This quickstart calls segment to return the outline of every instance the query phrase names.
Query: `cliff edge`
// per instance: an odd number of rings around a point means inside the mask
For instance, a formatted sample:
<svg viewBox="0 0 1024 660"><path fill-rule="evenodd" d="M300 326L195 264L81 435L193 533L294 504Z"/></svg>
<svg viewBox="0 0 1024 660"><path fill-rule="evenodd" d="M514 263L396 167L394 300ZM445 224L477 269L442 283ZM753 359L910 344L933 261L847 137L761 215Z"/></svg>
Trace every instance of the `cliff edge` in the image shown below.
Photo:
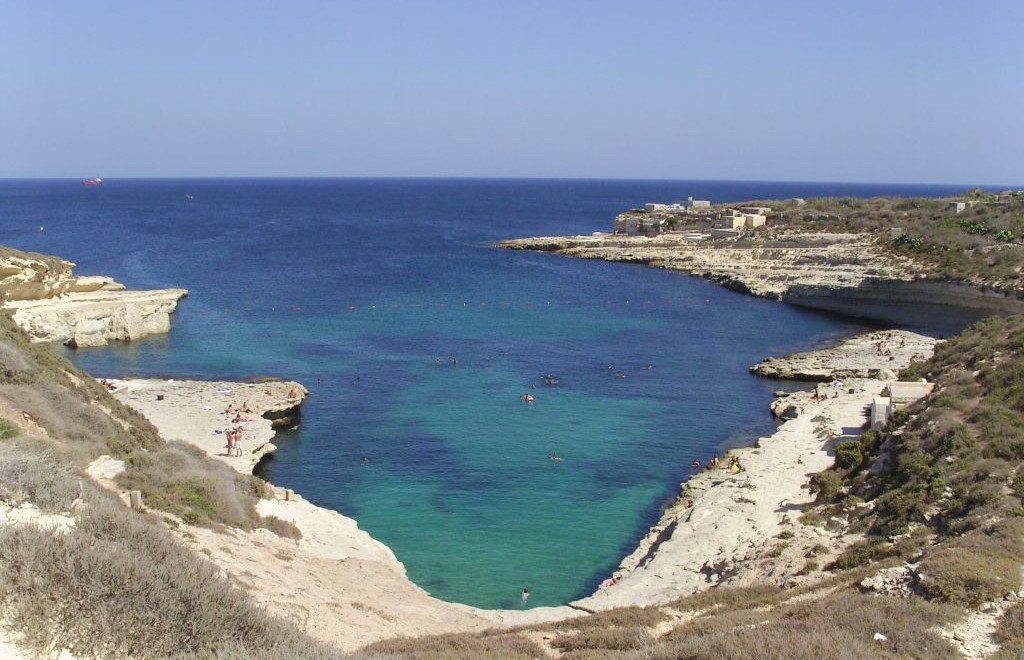
<svg viewBox="0 0 1024 660"><path fill-rule="evenodd" d="M548 251L579 258L643 264L678 271L710 280L734 290L759 297L773 298L801 306L894 323L916 322L946 315L954 308L957 316L976 320L996 313L1024 313L1024 301L1010 291L936 278L919 262L883 249L870 233L814 232L776 228L743 237L695 241L675 232L652 236L604 235L515 239L498 243L503 249Z"/></svg>
<svg viewBox="0 0 1024 660"><path fill-rule="evenodd" d="M75 276L72 272L75 263L48 256L21 252L5 248L0 251L0 298L4 309L10 310L15 321L36 342L59 341L73 347L104 345L109 340L132 341L148 335L167 333L170 329L170 316L176 309L178 301L189 293L183 289L166 289L142 291L129 291L121 284L108 277L96 276Z"/></svg>

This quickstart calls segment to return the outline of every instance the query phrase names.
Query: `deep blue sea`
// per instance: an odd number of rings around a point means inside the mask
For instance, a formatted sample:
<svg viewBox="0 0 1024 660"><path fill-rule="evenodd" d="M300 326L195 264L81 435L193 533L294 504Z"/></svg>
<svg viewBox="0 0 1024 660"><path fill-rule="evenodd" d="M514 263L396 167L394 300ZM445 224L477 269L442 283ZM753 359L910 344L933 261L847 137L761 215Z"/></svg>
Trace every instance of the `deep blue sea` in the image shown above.
<svg viewBox="0 0 1024 660"><path fill-rule="evenodd" d="M393 549L415 582L439 598L485 607L515 607L522 587L530 588L532 605L558 605L591 592L635 545L690 473L690 463L773 431L768 404L779 383L754 378L747 369L763 357L814 347L864 328L857 322L745 296L681 274L642 267L495 249L495 241L507 238L609 231L615 214L647 202L699 198L718 202L792 197L955 194L967 187L685 181L300 179L220 180L111 180L88 188L73 180L0 180L0 244L74 260L77 274L106 274L133 288L187 287L169 336L65 353L94 376L153 376L241 379L269 376L300 380L312 390L298 428L278 435L279 451L260 468L268 479L357 520L360 527Z"/></svg>

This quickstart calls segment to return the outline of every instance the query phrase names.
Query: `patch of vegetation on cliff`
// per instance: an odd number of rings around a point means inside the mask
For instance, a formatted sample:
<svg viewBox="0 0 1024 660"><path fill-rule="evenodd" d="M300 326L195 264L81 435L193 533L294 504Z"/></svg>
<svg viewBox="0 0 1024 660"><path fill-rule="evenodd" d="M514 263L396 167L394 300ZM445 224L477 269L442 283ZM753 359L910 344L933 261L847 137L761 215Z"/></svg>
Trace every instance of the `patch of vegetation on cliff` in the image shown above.
<svg viewBox="0 0 1024 660"><path fill-rule="evenodd" d="M122 457L139 448L155 448L164 444L155 427L140 414L117 401L93 378L54 353L51 346L30 342L7 313L0 313L0 394L21 411L25 418L45 429L49 437L77 447L82 459L91 458L104 453Z"/></svg>
<svg viewBox="0 0 1024 660"><path fill-rule="evenodd" d="M31 261L39 261L46 265L50 271L57 274L66 275L72 271L72 265L71 263L57 257L31 252L27 252L4 246L0 246L0 260L15 259L21 259ZM4 295L2 289L0 289L0 296Z"/></svg>
<svg viewBox="0 0 1024 660"><path fill-rule="evenodd" d="M230 584L218 569L178 543L155 518L130 511L111 494L78 477L51 452L39 449L37 442L8 442L0 459L0 478L4 500L30 499L46 510L65 512L74 496L83 510L64 532L34 525L0 526L0 599L10 625L21 634L21 642L39 655L54 655L57 650L67 649L77 657L166 658L170 657L337 658L342 654L304 636L292 625L267 615L248 595Z"/></svg>
<svg viewBox="0 0 1024 660"><path fill-rule="evenodd" d="M895 416L884 431L866 433L860 438L861 460L840 460L832 470L815 477L820 504L831 515L842 515L869 535L865 542L853 545L835 562L838 567L891 555L918 555L921 593L927 598L972 607L1021 589L1021 558L1024 552L1024 317L992 317L937 347L933 359L912 365L901 375L905 379L927 377L937 385L930 397ZM849 508L843 502L853 496L869 505Z"/></svg>
<svg viewBox="0 0 1024 660"><path fill-rule="evenodd" d="M428 646L418 646L423 639L374 644L365 650L366 657L410 657L443 660L468 658L464 649L487 649L488 653L477 656L516 659L524 657L559 657L569 660L603 660L614 658L736 660L769 657L815 660L822 658L863 658L869 660L895 658L954 659L962 656L932 628L962 618L961 609L920 599L860 594L854 586L866 573L862 570L840 571L818 583L792 590L760 584L745 588L717 588L659 606L621 608L553 623L519 628L513 639L505 632L492 631L470 635L452 635L428 639ZM544 640L550 651L545 654L522 647L522 639Z"/></svg>
<svg viewBox="0 0 1024 660"><path fill-rule="evenodd" d="M302 536L295 524L273 517L260 517L255 508L259 498L270 496L266 482L255 476L242 474L223 463L212 459L196 447L174 440L158 450L150 451L139 450L128 455L125 471L117 477L118 484L126 490L138 490L142 493L146 506L177 515L187 524L208 526L221 525L247 530L257 527L265 527L281 536L296 539Z"/></svg>
<svg viewBox="0 0 1024 660"><path fill-rule="evenodd" d="M65 514L66 528L54 530L43 526L0 525L0 602L7 624L33 652L46 656L68 648L78 657L342 658L342 654L303 635L291 624L268 616L247 594L229 584L217 568L180 544L156 515L134 513L79 471L100 453L127 456L134 462L161 467L183 486L146 487L150 501L186 501L211 523L236 523L240 527L267 526L279 534L297 538L298 530L285 521L258 517L253 507L263 489L263 481L239 475L211 458L192 455L172 465L168 460L181 447L164 443L151 423L113 399L101 385L41 344L31 344L6 314L0 314L0 409L8 419L0 419L0 501L10 506L35 505L43 514ZM220 488L211 485L214 478L223 480ZM209 480L187 481L202 474Z"/></svg>
<svg viewBox="0 0 1024 660"><path fill-rule="evenodd" d="M991 195L975 189L957 198L944 199L879 197L875 198L812 198L799 205L795 200L751 202L773 207L773 226L815 231L867 232L876 236L879 245L915 261L932 277L1012 289L1019 286L1024 260L1024 197L1016 195ZM963 205L958 214L958 203Z"/></svg>
<svg viewBox="0 0 1024 660"><path fill-rule="evenodd" d="M413 638L397 638L374 643L364 648L358 657L367 659L416 660L477 660L483 658L493 658L499 660L532 660L545 656L538 645L526 637L514 632L490 632L477 634L455 634L431 635Z"/></svg>

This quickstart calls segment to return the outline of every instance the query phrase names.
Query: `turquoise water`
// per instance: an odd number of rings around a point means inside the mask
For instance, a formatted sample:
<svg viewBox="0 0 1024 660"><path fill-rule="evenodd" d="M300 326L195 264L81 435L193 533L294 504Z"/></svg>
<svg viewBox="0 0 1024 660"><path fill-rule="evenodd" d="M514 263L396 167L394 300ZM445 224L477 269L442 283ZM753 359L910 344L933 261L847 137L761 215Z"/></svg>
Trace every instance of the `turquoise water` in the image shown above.
<svg viewBox="0 0 1024 660"><path fill-rule="evenodd" d="M415 582L440 598L485 607L517 607L520 589L530 588L530 606L562 604L592 591L632 549L690 473L690 463L773 431L768 404L777 383L751 377L747 367L764 357L822 344L864 327L855 322L739 295L695 278L650 268L498 250L494 241L519 236L585 233L609 227L616 212L645 203L696 196L717 201L827 194L943 194L951 190L806 184L688 182L343 180L165 180L107 182L96 188L65 181L0 182L1 243L75 260L80 274L109 274L133 288L180 286L189 289L167 337L66 353L94 375L247 378L270 375L299 380L312 390L299 427L278 436L279 451L260 468L272 482L293 488L315 503L340 511L394 550ZM544 384L543 375L558 375L558 386Z"/></svg>

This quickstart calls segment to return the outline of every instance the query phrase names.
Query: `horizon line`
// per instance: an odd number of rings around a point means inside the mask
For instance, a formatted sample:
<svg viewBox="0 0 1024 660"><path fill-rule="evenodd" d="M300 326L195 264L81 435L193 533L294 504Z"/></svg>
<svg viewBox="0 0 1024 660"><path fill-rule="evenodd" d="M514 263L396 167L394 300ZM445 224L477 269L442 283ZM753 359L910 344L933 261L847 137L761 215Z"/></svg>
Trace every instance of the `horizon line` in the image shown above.
<svg viewBox="0 0 1024 660"><path fill-rule="evenodd" d="M1012 185L984 183L956 183L868 181L757 179L649 178L638 177L540 176L484 176L436 175L234 175L188 176L175 175L171 176L109 176L99 177L106 181L120 180L124 181L229 180L397 180L500 181L582 181L623 182L657 182L672 183L679 182L785 184L912 186L951 187L958 186L1014 190L1021 189ZM80 181L88 177L62 176L15 176L11 177L0 177L0 181Z"/></svg>

